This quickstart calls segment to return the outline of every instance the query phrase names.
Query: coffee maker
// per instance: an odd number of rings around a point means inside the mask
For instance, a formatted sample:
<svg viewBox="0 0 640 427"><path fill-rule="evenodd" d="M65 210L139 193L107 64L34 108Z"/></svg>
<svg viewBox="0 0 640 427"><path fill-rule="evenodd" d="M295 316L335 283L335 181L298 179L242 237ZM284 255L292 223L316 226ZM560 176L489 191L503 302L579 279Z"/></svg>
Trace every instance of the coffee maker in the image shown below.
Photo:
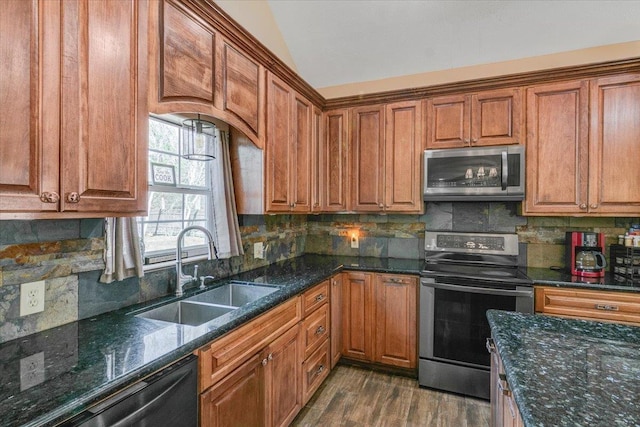
<svg viewBox="0 0 640 427"><path fill-rule="evenodd" d="M587 277L604 277L605 271L607 264L604 254L605 244L605 237L603 233L573 231L566 233L566 266L572 276Z"/></svg>

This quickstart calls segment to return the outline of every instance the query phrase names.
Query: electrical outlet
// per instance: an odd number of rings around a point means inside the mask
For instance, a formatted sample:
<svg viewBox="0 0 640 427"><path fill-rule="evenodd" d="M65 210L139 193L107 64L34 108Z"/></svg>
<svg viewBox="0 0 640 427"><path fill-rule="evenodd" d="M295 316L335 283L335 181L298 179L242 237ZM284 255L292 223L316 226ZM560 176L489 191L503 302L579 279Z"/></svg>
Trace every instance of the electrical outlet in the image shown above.
<svg viewBox="0 0 640 427"><path fill-rule="evenodd" d="M38 281L36 282L22 283L20 291L20 316L24 316L44 311L45 287L45 281Z"/></svg>
<svg viewBox="0 0 640 427"><path fill-rule="evenodd" d="M23 391L45 381L45 373L44 352L40 352L24 358L20 359L20 389Z"/></svg>
<svg viewBox="0 0 640 427"><path fill-rule="evenodd" d="M338 231L338 236L345 237L349 236L348 235L348 231L346 230L342 230Z"/></svg>
<svg viewBox="0 0 640 427"><path fill-rule="evenodd" d="M359 248L359 241L358 236L356 233L352 233L350 239L350 246L355 249Z"/></svg>
<svg viewBox="0 0 640 427"><path fill-rule="evenodd" d="M264 249L263 242L255 242L254 245L254 258L257 259L264 259Z"/></svg>

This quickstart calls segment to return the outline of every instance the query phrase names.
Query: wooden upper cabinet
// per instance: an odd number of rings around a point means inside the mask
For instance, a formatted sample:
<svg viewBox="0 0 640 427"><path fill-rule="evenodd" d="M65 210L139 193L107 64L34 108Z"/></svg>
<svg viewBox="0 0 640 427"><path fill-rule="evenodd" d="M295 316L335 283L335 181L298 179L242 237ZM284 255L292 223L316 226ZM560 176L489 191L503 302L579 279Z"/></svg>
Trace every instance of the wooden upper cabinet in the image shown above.
<svg viewBox="0 0 640 427"><path fill-rule="evenodd" d="M421 178L422 174L421 163L423 151L422 128L422 110L420 101L406 101L387 105L385 114L386 120L385 155L385 210L396 212L420 212L423 207Z"/></svg>
<svg viewBox="0 0 640 427"><path fill-rule="evenodd" d="M385 109L383 105L371 106L354 108L351 110L352 126L351 152L352 164L351 170L352 198L352 208L356 211L384 211L384 152L385 144L384 119Z"/></svg>
<svg viewBox="0 0 640 427"><path fill-rule="evenodd" d="M150 75L150 111L157 114L172 113L202 113L218 118L234 126L248 137L261 149L264 145L264 88L265 70L262 65L219 33L208 21L177 0L152 0L151 10L150 49L153 67L153 71Z"/></svg>
<svg viewBox="0 0 640 427"><path fill-rule="evenodd" d="M521 88L513 88L487 91L471 94L438 97L427 100L428 135L426 145L427 149L450 148L457 148L475 146L517 144L521 143L521 133L523 114Z"/></svg>
<svg viewBox="0 0 640 427"><path fill-rule="evenodd" d="M156 113L179 112L195 112L208 113L213 105L215 87L214 80L216 68L215 59L215 47L217 35L213 28L176 0L153 0L151 23L157 23L158 28L153 28L150 40L151 52L154 59L153 70L151 74L152 87L150 99L150 110Z"/></svg>
<svg viewBox="0 0 640 427"><path fill-rule="evenodd" d="M591 81L590 90L589 176L589 191L588 212L607 215L622 214L620 215L640 215L640 74L628 74L620 76L599 78Z"/></svg>
<svg viewBox="0 0 640 427"><path fill-rule="evenodd" d="M528 88L526 92L527 113L526 122L527 129L526 152L526 195L524 207L524 214L577 214L586 209L588 184L588 133L589 119L588 114L589 82L585 80L551 84Z"/></svg>
<svg viewBox="0 0 640 427"><path fill-rule="evenodd" d="M147 101L147 2L111 0L99 2L77 0L64 2L7 2L1 18L3 58L14 58L9 74L2 77L2 98L15 100L10 109L3 108L3 130L0 145L0 202L1 218L31 218L117 216L142 214L146 211L148 114ZM21 122L26 128L15 127ZM5 130L19 128L20 132Z"/></svg>
<svg viewBox="0 0 640 427"><path fill-rule="evenodd" d="M66 38L63 48L62 75L61 210L91 213L108 213L115 216L125 213L145 213L147 208L147 142L148 138L147 43L148 2L112 0L96 2L84 0L63 3L63 33ZM118 48L105 48L105 39Z"/></svg>
<svg viewBox="0 0 640 427"><path fill-rule="evenodd" d="M321 151L324 145L324 138L323 115L321 110L318 106L313 106L312 117L312 130L311 153L312 164L311 165L311 212L320 212L322 209L322 193L323 181L321 161L322 156Z"/></svg>
<svg viewBox="0 0 640 427"><path fill-rule="evenodd" d="M602 216L633 215L640 213L640 171L637 160L640 156L640 73L626 75L532 87L527 90L527 188L524 213L528 215L598 215Z"/></svg>
<svg viewBox="0 0 640 427"><path fill-rule="evenodd" d="M470 139L470 100L469 96L463 95L452 95L428 99L426 103L428 122L428 130L426 148L431 149L468 147Z"/></svg>
<svg viewBox="0 0 640 427"><path fill-rule="evenodd" d="M266 212L310 212L311 206L311 187L312 133L313 129L312 120L313 107L311 103L297 93L285 83L273 75L269 73L267 85L267 133L265 153L266 161Z"/></svg>
<svg viewBox="0 0 640 427"><path fill-rule="evenodd" d="M362 107L351 109L352 121L351 157L352 161L352 210L367 212L420 212L423 206L421 183L421 163L423 142L421 128L422 105L420 101L407 101L380 106Z"/></svg>
<svg viewBox="0 0 640 427"><path fill-rule="evenodd" d="M349 143L349 109L344 109L324 112L324 138L321 142L318 153L319 177L320 209L325 212L345 211L349 209L349 187L348 183L349 161L348 153Z"/></svg>
<svg viewBox="0 0 640 427"><path fill-rule="evenodd" d="M4 218L3 212L56 212L60 203L46 203L40 199L43 193L59 196L59 140L60 70L61 12L59 3L14 0L3 3L0 18L0 52L3 74L0 80L0 186L0 218Z"/></svg>

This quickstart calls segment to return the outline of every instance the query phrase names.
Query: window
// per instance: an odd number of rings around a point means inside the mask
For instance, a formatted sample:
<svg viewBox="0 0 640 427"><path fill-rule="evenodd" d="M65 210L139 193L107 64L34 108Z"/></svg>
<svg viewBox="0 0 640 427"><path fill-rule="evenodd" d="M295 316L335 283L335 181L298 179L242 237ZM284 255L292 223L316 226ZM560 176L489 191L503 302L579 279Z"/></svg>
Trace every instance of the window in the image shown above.
<svg viewBox="0 0 640 427"><path fill-rule="evenodd" d="M149 184L148 217L139 218L140 235L143 241L143 258L145 264L175 260L177 236L186 226L199 225L213 231L215 227L213 219L211 177L214 162L188 160L181 157L181 141L182 133L179 125L150 116L149 125ZM205 239L202 233L197 231L185 235L183 247L184 251L183 256L189 257L206 254L207 250Z"/></svg>

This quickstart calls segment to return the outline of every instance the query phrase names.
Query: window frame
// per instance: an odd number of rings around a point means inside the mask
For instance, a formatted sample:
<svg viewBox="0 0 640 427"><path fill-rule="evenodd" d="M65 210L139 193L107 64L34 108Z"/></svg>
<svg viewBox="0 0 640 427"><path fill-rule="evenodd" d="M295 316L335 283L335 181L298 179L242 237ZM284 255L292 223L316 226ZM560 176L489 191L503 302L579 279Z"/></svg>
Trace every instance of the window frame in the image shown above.
<svg viewBox="0 0 640 427"><path fill-rule="evenodd" d="M161 155L177 157L177 165L175 173L176 179L175 185L154 184L149 173L148 180L148 215L144 217L138 217L138 224L142 246L143 267L144 271L161 268L175 264L176 259L177 241L175 247L171 249L147 250L145 239L145 230L158 224L181 223L181 230L190 225L190 221L196 224L205 226L209 231L215 230L213 206L213 189L211 185L211 177L213 162L205 162L208 166L205 170L206 176L204 181L208 184L204 187L181 184L182 171L183 167L191 162L204 163L201 161L184 159L181 155L182 147L182 129L180 123L150 114L149 120L176 127L178 131L177 152L148 147L148 154L157 153ZM183 197L181 220L163 220L159 221L150 219L152 198L152 193L159 194L179 194ZM206 198L205 220L191 220L185 217L185 207L184 198L190 195L200 195ZM183 263L207 258L208 246L204 244L183 247ZM149 155L147 161L150 169L152 155Z"/></svg>

